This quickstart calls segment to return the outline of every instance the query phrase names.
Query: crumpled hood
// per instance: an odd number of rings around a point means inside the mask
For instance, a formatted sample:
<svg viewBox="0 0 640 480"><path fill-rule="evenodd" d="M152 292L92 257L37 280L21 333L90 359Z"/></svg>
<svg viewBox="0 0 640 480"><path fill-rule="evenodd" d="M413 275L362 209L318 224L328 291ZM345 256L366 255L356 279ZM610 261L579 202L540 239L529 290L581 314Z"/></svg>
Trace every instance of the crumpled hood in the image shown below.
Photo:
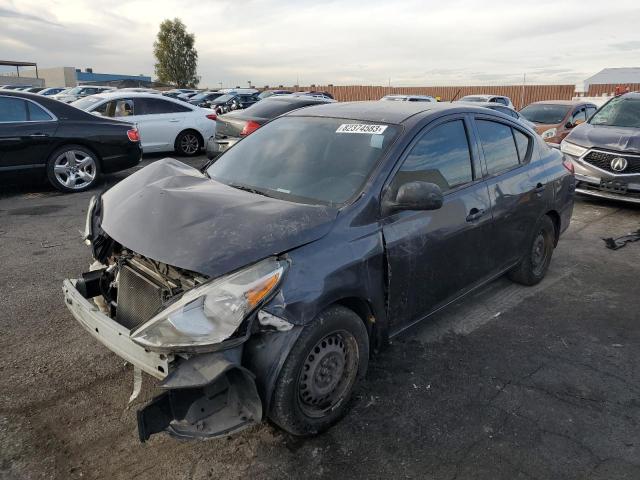
<svg viewBox="0 0 640 480"><path fill-rule="evenodd" d="M167 158L155 162L131 175L102 195L102 229L112 238L123 246L151 259L213 277L219 276L272 255L278 254L321 238L328 233L337 215L337 209L324 206L306 205L267 197L236 189L210 179L197 170L171 158Z"/></svg>
<svg viewBox="0 0 640 480"><path fill-rule="evenodd" d="M640 153L640 129L636 128L618 127L603 126L599 125L595 126L588 123L584 123L574 128L570 134L566 137L566 140L577 144L587 148L597 148L634 153Z"/></svg>

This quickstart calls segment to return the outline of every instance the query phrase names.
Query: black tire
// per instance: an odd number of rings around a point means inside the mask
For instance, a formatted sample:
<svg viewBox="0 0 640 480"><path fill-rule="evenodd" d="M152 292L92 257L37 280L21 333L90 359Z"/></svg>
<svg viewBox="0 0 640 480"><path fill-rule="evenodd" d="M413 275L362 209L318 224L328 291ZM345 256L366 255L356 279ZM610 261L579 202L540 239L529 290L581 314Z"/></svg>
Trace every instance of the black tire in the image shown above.
<svg viewBox="0 0 640 480"><path fill-rule="evenodd" d="M185 130L177 136L174 146L175 151L179 154L185 156L194 156L200 153L203 146L203 140L200 134L193 130Z"/></svg>
<svg viewBox="0 0 640 480"><path fill-rule="evenodd" d="M100 177L100 162L96 155L86 147L78 145L66 145L59 148L52 153L47 161L46 172L48 180L55 188L64 192L79 192L86 191L97 183Z"/></svg>
<svg viewBox="0 0 640 480"><path fill-rule="evenodd" d="M550 263L555 245L555 227L553 222L549 216L545 215L539 221L528 243L526 254L522 261L513 269L508 274L509 278L514 282L529 286L539 283L545 276Z"/></svg>
<svg viewBox="0 0 640 480"><path fill-rule="evenodd" d="M329 428L344 416L348 409L350 397L356 384L366 373L369 356L369 338L363 320L350 309L336 305L319 314L313 322L306 326L288 356L277 379L269 415L272 422L293 435L304 436L317 434Z"/></svg>

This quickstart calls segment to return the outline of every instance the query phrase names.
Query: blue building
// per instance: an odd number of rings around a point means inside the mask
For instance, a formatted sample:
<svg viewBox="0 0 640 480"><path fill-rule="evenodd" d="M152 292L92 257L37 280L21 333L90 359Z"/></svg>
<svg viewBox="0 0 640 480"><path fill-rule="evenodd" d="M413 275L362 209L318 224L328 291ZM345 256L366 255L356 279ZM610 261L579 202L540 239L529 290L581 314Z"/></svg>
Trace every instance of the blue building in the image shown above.
<svg viewBox="0 0 640 480"><path fill-rule="evenodd" d="M91 68L87 68L84 72L79 69L76 69L76 74L77 82L81 84L89 82L96 83L101 83L114 82L126 80L130 80L136 82L150 83L152 80L150 76L140 75L129 75L105 73L94 73Z"/></svg>

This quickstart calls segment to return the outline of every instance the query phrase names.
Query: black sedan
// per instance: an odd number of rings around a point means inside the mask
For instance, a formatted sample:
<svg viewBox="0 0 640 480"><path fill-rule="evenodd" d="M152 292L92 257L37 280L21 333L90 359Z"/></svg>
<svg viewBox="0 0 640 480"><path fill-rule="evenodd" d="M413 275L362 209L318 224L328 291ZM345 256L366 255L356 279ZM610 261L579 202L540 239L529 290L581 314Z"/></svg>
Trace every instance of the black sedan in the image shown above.
<svg viewBox="0 0 640 480"><path fill-rule="evenodd" d="M87 237L100 268L64 282L65 304L89 334L141 370L159 379L160 394L137 413L140 439L165 431L179 438L206 438L227 435L268 418L291 434L306 435L324 431L344 415L356 383L366 374L370 354L389 338L506 272L514 282L534 286L545 277L556 243L569 224L573 206L574 178L560 151L548 147L536 133L513 118L488 109L457 104L397 102L333 103L297 110L272 120L200 171L170 158L158 161L126 178L94 201L89 209Z"/></svg>
<svg viewBox="0 0 640 480"><path fill-rule="evenodd" d="M129 168L139 163L142 154L138 130L129 124L95 116L63 103L40 95L15 92L0 92L0 174L8 182L26 174L46 177L53 186L65 192L78 192L88 189L97 182L101 173L109 173Z"/></svg>
<svg viewBox="0 0 640 480"><path fill-rule="evenodd" d="M203 107L208 107L211 102L224 95L224 92L206 91L204 92L200 92L195 94L187 99L188 103L198 106Z"/></svg>
<svg viewBox="0 0 640 480"><path fill-rule="evenodd" d="M334 102L329 99L284 94L271 96L266 98L244 110L238 110L217 117L216 125L216 134L207 141L206 148L207 158L212 159L228 149L240 140L253 132L272 119L296 109L316 105Z"/></svg>
<svg viewBox="0 0 640 480"><path fill-rule="evenodd" d="M216 113L221 114L236 110L247 108L260 101L260 99L257 94L250 94L228 93L207 102L206 106L216 111Z"/></svg>

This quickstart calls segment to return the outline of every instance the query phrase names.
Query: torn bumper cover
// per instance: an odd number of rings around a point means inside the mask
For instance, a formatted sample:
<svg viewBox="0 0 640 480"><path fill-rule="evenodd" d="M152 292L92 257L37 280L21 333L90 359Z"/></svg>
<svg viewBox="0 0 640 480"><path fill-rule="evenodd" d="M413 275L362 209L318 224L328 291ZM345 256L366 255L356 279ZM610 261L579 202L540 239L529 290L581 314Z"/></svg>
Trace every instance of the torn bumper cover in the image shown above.
<svg viewBox="0 0 640 480"><path fill-rule="evenodd" d="M260 422L262 418L262 405L255 383L253 374L228 358L223 352L193 357L182 364L180 368L172 372L160 386L168 391L155 398L142 409L138 411L138 427L140 440L144 442L154 433L165 431L175 437L207 439L228 435Z"/></svg>
<svg viewBox="0 0 640 480"><path fill-rule="evenodd" d="M63 287L66 305L79 323L95 338L112 351L141 370L161 380L160 388L167 390L138 411L138 427L140 440L144 442L153 434L165 431L175 437L204 439L228 435L262 421L262 405L252 373L240 365L243 345L220 352L195 355L189 358L175 358L171 355L149 351L131 340L129 330L100 311L94 303L84 297L76 288L76 280L64 280Z"/></svg>

